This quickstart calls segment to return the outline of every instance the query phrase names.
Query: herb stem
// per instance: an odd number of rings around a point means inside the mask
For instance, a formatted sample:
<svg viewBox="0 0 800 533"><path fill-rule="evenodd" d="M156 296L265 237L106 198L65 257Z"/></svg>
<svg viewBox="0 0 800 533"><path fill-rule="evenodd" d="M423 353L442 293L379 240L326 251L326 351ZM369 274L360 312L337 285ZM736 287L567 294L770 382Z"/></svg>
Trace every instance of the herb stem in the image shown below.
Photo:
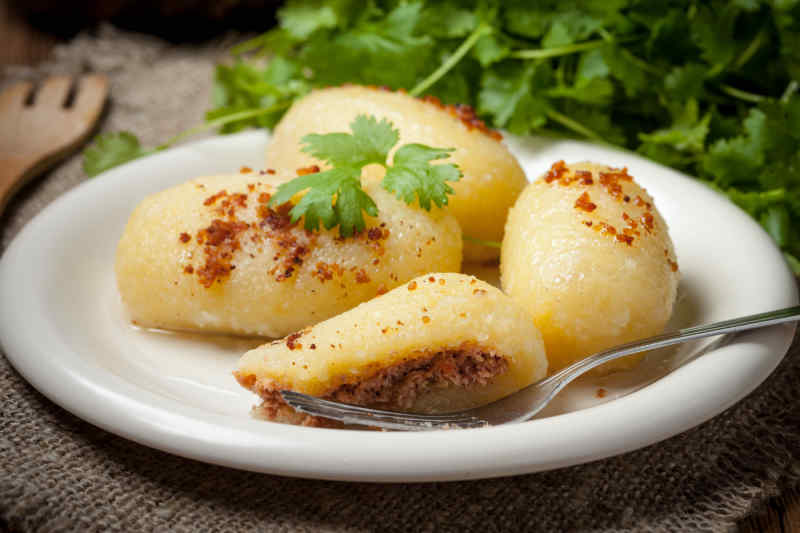
<svg viewBox="0 0 800 533"><path fill-rule="evenodd" d="M800 87L797 80L792 80L788 85L781 97L780 100L781 103L787 103L792 96Z"/></svg>
<svg viewBox="0 0 800 533"><path fill-rule="evenodd" d="M767 97L757 94L741 90L726 84L720 84L719 86L721 91L731 96L739 99L745 101L753 103L759 103L765 100Z"/></svg>
<svg viewBox="0 0 800 533"><path fill-rule="evenodd" d="M262 34L242 42L238 44L231 48L230 53L235 56L237 56L258 48L263 45L265 34Z"/></svg>
<svg viewBox="0 0 800 533"><path fill-rule="evenodd" d="M462 235L463 240L477 244L498 249L502 247L502 243L497 241L484 240L466 235Z"/></svg>
<svg viewBox="0 0 800 533"><path fill-rule="evenodd" d="M559 47L538 49L516 50L510 53L509 57L520 59L540 59L568 55L583 51L595 49L607 44L604 39L597 40L563 46Z"/></svg>
<svg viewBox="0 0 800 533"><path fill-rule="evenodd" d="M491 31L491 28L482 22L443 63L432 73L413 88L409 93L412 96L418 96L433 85L458 63L483 35Z"/></svg>
<svg viewBox="0 0 800 533"><path fill-rule="evenodd" d="M738 69L745 65L752 57L761 45L766 35L766 31L761 30L735 61L733 65L733 69Z"/></svg>
<svg viewBox="0 0 800 533"><path fill-rule="evenodd" d="M227 115L204 123L184 131L178 134L157 147L156 150L162 150L186 138L194 135L226 124L267 114L280 110L289 106L289 102L283 102L269 107L249 109Z"/></svg>
<svg viewBox="0 0 800 533"><path fill-rule="evenodd" d="M621 48L622 54L631 62L642 70L649 73L659 76L663 76L664 74L660 69L650 64L646 61L636 56L627 49Z"/></svg>
<svg viewBox="0 0 800 533"><path fill-rule="evenodd" d="M604 139L594 132L578 122L561 113L551 109L547 112L547 116L551 119L567 128L580 134L586 137L597 141L604 142Z"/></svg>

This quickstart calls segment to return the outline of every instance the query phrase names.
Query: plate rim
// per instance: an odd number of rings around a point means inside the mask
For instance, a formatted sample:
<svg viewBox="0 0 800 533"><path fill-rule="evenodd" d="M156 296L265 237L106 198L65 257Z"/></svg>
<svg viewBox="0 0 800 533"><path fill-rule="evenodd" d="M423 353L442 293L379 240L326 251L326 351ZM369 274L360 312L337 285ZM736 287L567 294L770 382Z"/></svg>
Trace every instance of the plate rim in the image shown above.
<svg viewBox="0 0 800 533"><path fill-rule="evenodd" d="M768 349L769 364L755 368L759 375L736 395L712 401L705 396L693 406L697 414L689 421L676 419L676 413L660 411L661 418L672 423L640 429L635 438L628 433L623 440L609 434L608 420L620 421L619 413L654 406L642 403L642 392L648 390L647 397L669 393L672 382L688 372L707 371L708 360L705 356L692 361L671 374L627 396L595 407L516 425L424 434L425 446L408 446L420 440L419 433L359 432L290 426L246 418L236 419L184 404L126 382L109 370L93 367L79 356L72 367L59 357L46 370L35 364L52 358L45 348L57 345L57 334L47 330L35 341L25 333L25 308L34 301L17 301L7 297L0 299L0 343L9 362L37 390L68 411L100 428L147 446L197 460L246 470L318 479L390 482L466 480L529 473L588 462L627 452L658 442L701 424L742 399L766 379L783 358L793 340L795 325L776 326L742 334L736 342L713 351L722 355L744 344ZM24 257L42 243L35 238L55 219L81 199L104 187L112 189L127 173L191 151L229 142L265 142L265 132L249 131L233 135L213 137L189 143L111 170L98 178L86 181L54 200L25 225L0 258L0 295L25 285L13 283L23 273ZM582 434L597 426L598 438L590 447L568 446L580 424ZM632 154L602 147L664 171L698 186L695 180ZM786 306L798 301L795 282L784 262L784 276L792 282L786 298ZM355 433L371 452L354 457L349 447ZM485 450L503 444L502 456L487 456ZM570 140L562 142L584 145L590 153L598 146ZM216 439L190 429L209 429ZM549 447L564 444L558 457ZM471 442L472 451L464 449L464 440ZM454 456L469 467L455 464ZM753 226L758 224L740 211ZM464 439L463 431L469 432L469 439ZM126 394L136 389L137 395Z"/></svg>

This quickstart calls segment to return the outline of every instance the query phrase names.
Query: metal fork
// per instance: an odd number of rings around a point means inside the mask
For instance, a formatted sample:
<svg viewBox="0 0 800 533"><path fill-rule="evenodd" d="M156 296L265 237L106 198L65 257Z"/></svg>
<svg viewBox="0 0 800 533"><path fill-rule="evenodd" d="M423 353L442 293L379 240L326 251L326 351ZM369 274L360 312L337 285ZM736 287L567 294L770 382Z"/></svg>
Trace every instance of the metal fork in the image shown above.
<svg viewBox="0 0 800 533"><path fill-rule="evenodd" d="M108 92L108 80L104 75L93 74L84 76L76 83L73 78L66 76L55 76L45 79L35 92L32 83L25 82L14 84L0 93L0 215L11 197L23 184L46 170L79 146L92 130L102 111Z"/></svg>
<svg viewBox="0 0 800 533"><path fill-rule="evenodd" d="M800 320L800 306L792 307L684 329L625 344L590 356L577 362L566 368L507 397L484 406L443 415L428 415L379 410L331 401L287 390L281 391L281 395L288 405L300 412L335 420L351 425L362 425L387 429L412 431L459 428L471 428L519 422L530 419L542 409L567 385L582 374L609 361L646 350L655 349L706 337L764 327L777 324Z"/></svg>

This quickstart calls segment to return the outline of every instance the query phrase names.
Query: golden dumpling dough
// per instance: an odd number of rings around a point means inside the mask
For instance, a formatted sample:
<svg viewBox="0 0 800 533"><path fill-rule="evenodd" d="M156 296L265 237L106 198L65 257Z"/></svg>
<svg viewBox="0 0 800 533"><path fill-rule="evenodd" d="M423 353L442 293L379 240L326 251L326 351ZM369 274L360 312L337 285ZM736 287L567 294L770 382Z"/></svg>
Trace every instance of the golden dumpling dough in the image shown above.
<svg viewBox="0 0 800 533"><path fill-rule="evenodd" d="M480 406L506 396L545 376L547 363L541 337L526 312L496 288L471 276L439 273L424 275L340 315L277 341L263 345L244 354L235 373L240 383L260 395L263 404L255 412L268 419L293 423L318 424L321 420L296 413L283 402L279 390L287 389L344 402L383 408L432 413L451 411Z"/></svg>
<svg viewBox="0 0 800 533"><path fill-rule="evenodd" d="M516 159L500 140L499 134L486 128L468 107L444 106L435 99L418 99L401 92L356 86L317 90L294 104L276 127L267 150L267 164L272 167L294 169L316 164L324 167L324 163L301 151L301 138L310 133L350 132L349 125L360 113L388 119L400 133L400 140L395 148L410 143L419 143L438 148L455 148L449 157L441 162L458 164L463 173L461 180L450 184L456 193L449 196L449 210L457 217L465 236L492 241L501 241L507 212L527 182L523 171ZM465 242L464 259L468 261L481 261L499 257L498 249ZM383 167L372 165L364 169L369 179L381 179L384 173Z"/></svg>
<svg viewBox="0 0 800 533"><path fill-rule="evenodd" d="M501 279L504 292L529 311L544 338L551 373L583 357L619 344L660 333L670 317L675 299L679 276L674 249L665 223L647 192L635 182L625 169L616 169L591 163L579 163L567 166L560 160L541 178L527 187L509 213L501 257ZM634 357L611 362L605 369L630 367L639 360Z"/></svg>
<svg viewBox="0 0 800 533"><path fill-rule="evenodd" d="M119 292L133 322L145 327L279 337L335 315L430 270L459 271L461 258L461 233L455 217L442 210L426 211L409 206L377 187L367 189L379 208L379 218L366 217L367 230L348 238L339 238L338 228L309 232L303 228L303 219L293 224L288 214L291 203L273 208L266 205L275 186L264 182L259 174L242 174L199 178L147 197L133 212L117 248L116 271Z"/></svg>

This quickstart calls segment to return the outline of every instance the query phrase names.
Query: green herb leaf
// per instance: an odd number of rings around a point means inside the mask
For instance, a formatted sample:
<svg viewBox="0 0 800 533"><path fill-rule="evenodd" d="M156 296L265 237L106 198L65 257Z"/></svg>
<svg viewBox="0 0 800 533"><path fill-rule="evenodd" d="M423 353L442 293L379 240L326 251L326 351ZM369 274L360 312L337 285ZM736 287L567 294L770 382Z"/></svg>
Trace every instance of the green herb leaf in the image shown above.
<svg viewBox="0 0 800 533"><path fill-rule="evenodd" d="M377 216L377 209L372 199L361 189L360 180L361 169L357 167L344 166L300 177L280 186L270 201L270 205L279 205L289 201L296 193L309 189L290 211L292 222L304 217L304 227L309 230L318 230L321 223L327 230L340 225L340 236L349 237L356 231L362 231L365 227L362 210L373 216Z"/></svg>
<svg viewBox="0 0 800 533"><path fill-rule="evenodd" d="M660 3L623 0L412 0L400 2L393 0L288 0L278 14L279 26L232 49L236 60L216 69L212 104L204 127L220 127L223 134L249 127L273 127L290 104L314 88L349 83L384 85L436 95L446 102L472 105L489 125L520 134L577 136L630 149L695 176L717 188L768 228L798 272L800 245L800 0L672 0ZM357 171L331 194L332 223L340 218L355 231L366 206L352 186ZM111 163L150 152L122 136L109 150ZM323 200L308 199L321 225L331 216ZM336 169L362 162L349 147L335 157L351 163L331 166ZM372 143L365 160L378 159L391 139ZM200 129L195 128L168 141L163 147ZM109 165L86 165L95 172Z"/></svg>
<svg viewBox="0 0 800 533"><path fill-rule="evenodd" d="M116 166L149 154L155 151L142 148L137 137L129 132L124 131L102 134L96 137L92 145L83 152L83 169L88 176L92 177Z"/></svg>
<svg viewBox="0 0 800 533"><path fill-rule="evenodd" d="M448 203L448 194L453 194L453 189L445 182L452 181L458 181L462 175L461 171L453 164L430 164L431 161L447 158L454 149L445 149L433 148L419 144L407 144L398 149L394 156L392 166L388 168L382 182L383 189L394 193L407 204L411 204L416 198L423 209L430 210L432 201L440 208Z"/></svg>
<svg viewBox="0 0 800 533"><path fill-rule="evenodd" d="M492 122L500 127L508 127L512 132L524 134L547 123L548 101L544 94L536 94L539 86L547 85L550 75L548 67L532 63L527 64L506 62L485 73L481 81L481 89L478 96L478 111L483 114L492 116Z"/></svg>
<svg viewBox="0 0 800 533"><path fill-rule="evenodd" d="M662 129L646 134L640 134L639 138L645 143L659 144L671 146L680 152L703 152L705 140L708 133L711 115L707 114L701 117L699 115L699 105L696 100L691 99L686 104L681 112L674 121L671 127Z"/></svg>
<svg viewBox="0 0 800 533"><path fill-rule="evenodd" d="M332 6L323 1L307 2L290 1L277 13L282 27L293 37L297 39L304 39L319 29L324 28L332 28L336 27L338 20L337 15Z"/></svg>
<svg viewBox="0 0 800 533"><path fill-rule="evenodd" d="M304 228L317 231L321 225L328 229L338 226L340 235L346 238L365 229L364 212L371 216L378 216L377 208L371 197L361 188L360 179L363 166L380 163L388 169L381 185L409 204L416 199L424 209L429 210L432 202L441 207L447 203L447 195L454 192L445 182L459 180L462 173L452 164L430 165L431 161L447 158L452 149L433 148L419 144L404 145L395 152L391 167L387 163L389 152L399 141L399 133L387 119L379 121L374 116L358 115L350 125L351 133L310 134L303 137L304 151L332 166L329 170L301 176L280 186L270 200L269 205L279 205L288 202L300 192L304 195L290 211L293 222L304 216Z"/></svg>
<svg viewBox="0 0 800 533"><path fill-rule="evenodd" d="M371 163L385 164L389 151L399 141L399 133L388 120L382 119L379 123L373 116L358 115L350 125L352 133L308 134L300 141L306 145L301 150L318 159L326 161L332 165L337 166L345 165L360 168Z"/></svg>

